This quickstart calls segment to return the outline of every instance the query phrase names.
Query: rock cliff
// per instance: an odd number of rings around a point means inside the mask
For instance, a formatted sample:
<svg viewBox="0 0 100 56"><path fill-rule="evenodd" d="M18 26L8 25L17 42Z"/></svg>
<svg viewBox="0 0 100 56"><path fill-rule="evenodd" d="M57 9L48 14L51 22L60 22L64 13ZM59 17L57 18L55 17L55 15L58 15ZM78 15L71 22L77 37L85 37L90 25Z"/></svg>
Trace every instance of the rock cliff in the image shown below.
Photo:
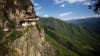
<svg viewBox="0 0 100 56"><path fill-rule="evenodd" d="M32 19L36 19L36 17L35 12L33 8L34 8L33 3L32 5L31 0L0 0L0 56L55 56L54 50L53 49L48 42L49 41L46 41L44 30L44 29L39 27L39 24L33 25L35 26L31 25L26 27L21 27L20 22L20 21L25 19L27 16L28 14L28 16L34 18ZM2 30L5 28L10 29L6 31L4 31ZM38 22L37 20L36 23Z"/></svg>

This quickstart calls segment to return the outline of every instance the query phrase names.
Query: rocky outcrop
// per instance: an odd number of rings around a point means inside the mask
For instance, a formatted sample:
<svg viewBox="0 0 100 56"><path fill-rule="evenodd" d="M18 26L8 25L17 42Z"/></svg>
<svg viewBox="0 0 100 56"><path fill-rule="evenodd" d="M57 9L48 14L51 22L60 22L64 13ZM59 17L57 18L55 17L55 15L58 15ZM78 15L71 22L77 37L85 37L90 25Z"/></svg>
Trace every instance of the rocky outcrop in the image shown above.
<svg viewBox="0 0 100 56"><path fill-rule="evenodd" d="M21 37L13 41L10 46L11 48L10 52L10 56L55 56L54 51L50 46L48 42L47 42L45 38L45 34L43 29L40 30L42 31L38 31L37 27L35 26L33 27L28 29L28 31L26 30L24 30L24 35Z"/></svg>
<svg viewBox="0 0 100 56"><path fill-rule="evenodd" d="M21 28L21 30L18 30L17 27L19 24L19 22L25 18L27 14L33 17L33 19L37 19L36 18L35 12L33 8L33 3L32 5L31 0L0 0L0 30L1 30L5 27L7 27L11 29L7 32L3 32L4 34L4 35L0 41L0 56L55 56L54 50L53 49L48 42L47 40L46 42L45 34L43 28L38 27L38 24L37 24L33 26L32 25L30 26L24 27L26 28ZM13 33L12 32L13 30L17 31ZM17 32L18 31L20 32ZM18 34L20 35L17 35Z"/></svg>

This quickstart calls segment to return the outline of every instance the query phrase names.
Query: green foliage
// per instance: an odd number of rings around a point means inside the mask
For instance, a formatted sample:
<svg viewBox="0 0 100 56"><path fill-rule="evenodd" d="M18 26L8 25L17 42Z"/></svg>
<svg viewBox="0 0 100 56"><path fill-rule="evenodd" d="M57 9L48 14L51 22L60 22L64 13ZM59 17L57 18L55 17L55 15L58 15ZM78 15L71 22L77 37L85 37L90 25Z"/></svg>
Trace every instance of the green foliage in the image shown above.
<svg viewBox="0 0 100 56"><path fill-rule="evenodd" d="M3 39L4 35L3 29L0 27L0 41Z"/></svg>
<svg viewBox="0 0 100 56"><path fill-rule="evenodd" d="M100 48L99 42L100 44L100 42L97 38L95 34L91 34L93 33L86 28L78 25L65 23L65 22L58 19L53 18L49 17L51 18L41 18L41 21L43 21L45 33L51 37L49 38L51 38L58 43L60 44L58 45L64 46L67 50L68 51L69 50L79 55L80 56L85 56L98 55L99 53L100 52L96 49L99 49L100 50L99 46ZM51 43L55 46L54 49L58 48L55 44L54 45L52 41ZM64 54L63 52L62 56Z"/></svg>
<svg viewBox="0 0 100 56"><path fill-rule="evenodd" d="M16 22L14 21L9 20L8 22L8 26L10 29L11 30L16 28Z"/></svg>
<svg viewBox="0 0 100 56"><path fill-rule="evenodd" d="M41 28L45 27L44 26L43 22L39 20L38 22L37 20L37 25Z"/></svg>
<svg viewBox="0 0 100 56"><path fill-rule="evenodd" d="M53 39L51 38L53 37L51 37L47 35L46 34L47 39L51 45L54 49L57 56L79 56L79 55L69 50L62 45L58 43Z"/></svg>
<svg viewBox="0 0 100 56"><path fill-rule="evenodd" d="M16 30L12 30L6 38L8 39L5 39L11 42L16 39L22 36L22 32Z"/></svg>
<svg viewBox="0 0 100 56"><path fill-rule="evenodd" d="M41 31L41 28L44 28L44 26L43 22L39 20L40 21L35 22L37 23L36 26L39 31Z"/></svg>
<svg viewBox="0 0 100 56"><path fill-rule="evenodd" d="M28 32L31 28L32 30L33 25L28 25L30 26L24 27L24 32Z"/></svg>
<svg viewBox="0 0 100 56"><path fill-rule="evenodd" d="M0 54L1 56L5 56L5 54L8 54L9 50L10 49L9 44L18 38L22 36L22 32L16 30L12 30L12 31L8 33L7 31L4 35L4 33L1 28L0 33ZM1 31L2 31L2 32L1 33Z"/></svg>

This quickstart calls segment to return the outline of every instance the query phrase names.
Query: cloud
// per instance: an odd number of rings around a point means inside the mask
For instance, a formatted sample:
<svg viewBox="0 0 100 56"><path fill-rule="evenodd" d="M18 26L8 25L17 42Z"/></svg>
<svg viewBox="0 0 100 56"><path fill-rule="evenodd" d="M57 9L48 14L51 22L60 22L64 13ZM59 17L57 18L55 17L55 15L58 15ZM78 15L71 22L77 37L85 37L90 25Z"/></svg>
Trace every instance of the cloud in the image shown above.
<svg viewBox="0 0 100 56"><path fill-rule="evenodd" d="M100 16L100 15L94 15L90 16L82 16L70 18L62 18L62 20L73 20L82 19L93 18L94 17L99 18Z"/></svg>
<svg viewBox="0 0 100 56"><path fill-rule="evenodd" d="M40 11L42 7L41 5L33 0L30 1L32 2L34 6L34 10L35 10L37 15L39 15L41 12Z"/></svg>
<svg viewBox="0 0 100 56"><path fill-rule="evenodd" d="M86 1L84 0L54 0L55 3L60 3L69 2L70 3L81 2Z"/></svg>
<svg viewBox="0 0 100 56"><path fill-rule="evenodd" d="M62 17L67 16L72 14L72 12L65 12L67 13L62 13L58 16Z"/></svg>
<svg viewBox="0 0 100 56"><path fill-rule="evenodd" d="M50 16L47 14L42 15L47 18Z"/></svg>
<svg viewBox="0 0 100 56"><path fill-rule="evenodd" d="M85 2L82 4L87 5L91 5L91 3L89 2Z"/></svg>
<svg viewBox="0 0 100 56"><path fill-rule="evenodd" d="M54 0L55 3L62 3L66 1L67 0Z"/></svg>
<svg viewBox="0 0 100 56"><path fill-rule="evenodd" d="M83 16L73 18L75 19L84 19L96 17L96 18L100 17L99 15L94 15L96 16Z"/></svg>
<svg viewBox="0 0 100 56"><path fill-rule="evenodd" d="M39 4L38 3L34 3L34 5L38 6Z"/></svg>
<svg viewBox="0 0 100 56"><path fill-rule="evenodd" d="M98 2L94 1L90 0L92 1L84 1L84 3L82 4L87 5L93 5L97 3Z"/></svg>
<svg viewBox="0 0 100 56"><path fill-rule="evenodd" d="M87 0L53 0L55 4L57 4L62 8L66 6L67 3L71 4L77 2L83 3ZM85 4L87 4L86 2ZM59 4L60 4L61 5L59 5Z"/></svg>
<svg viewBox="0 0 100 56"><path fill-rule="evenodd" d="M37 3L33 3L36 10L39 10L43 7L41 6Z"/></svg>
<svg viewBox="0 0 100 56"><path fill-rule="evenodd" d="M72 3L79 2L85 4L83 5L88 5L95 4L97 2L94 0L55 0L53 1L57 4L64 4L68 2L68 3Z"/></svg>
<svg viewBox="0 0 100 56"><path fill-rule="evenodd" d="M60 7L63 7L61 8L65 7L65 4L61 4Z"/></svg>
<svg viewBox="0 0 100 56"><path fill-rule="evenodd" d="M70 3L81 2L86 1L84 0L65 0Z"/></svg>

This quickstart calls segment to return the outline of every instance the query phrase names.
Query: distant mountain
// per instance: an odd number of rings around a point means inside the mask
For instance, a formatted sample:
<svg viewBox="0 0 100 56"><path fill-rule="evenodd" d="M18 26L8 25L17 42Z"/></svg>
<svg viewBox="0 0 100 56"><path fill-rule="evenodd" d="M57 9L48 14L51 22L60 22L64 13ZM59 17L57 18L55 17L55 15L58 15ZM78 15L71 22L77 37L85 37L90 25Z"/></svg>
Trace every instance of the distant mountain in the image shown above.
<svg viewBox="0 0 100 56"><path fill-rule="evenodd" d="M93 32L90 31L86 28L79 25L67 23L58 19L52 18L54 17L51 17L47 18L43 18L39 19L41 20L42 28L43 26L46 34L46 37L49 42L54 49L56 53L57 56L99 56L100 54L100 43L99 38L100 36L99 36Z"/></svg>
<svg viewBox="0 0 100 56"><path fill-rule="evenodd" d="M75 20L71 20L66 22L71 23L81 25L93 30L98 33L100 34L100 17L96 18L98 17L93 17L91 18L83 19Z"/></svg>

